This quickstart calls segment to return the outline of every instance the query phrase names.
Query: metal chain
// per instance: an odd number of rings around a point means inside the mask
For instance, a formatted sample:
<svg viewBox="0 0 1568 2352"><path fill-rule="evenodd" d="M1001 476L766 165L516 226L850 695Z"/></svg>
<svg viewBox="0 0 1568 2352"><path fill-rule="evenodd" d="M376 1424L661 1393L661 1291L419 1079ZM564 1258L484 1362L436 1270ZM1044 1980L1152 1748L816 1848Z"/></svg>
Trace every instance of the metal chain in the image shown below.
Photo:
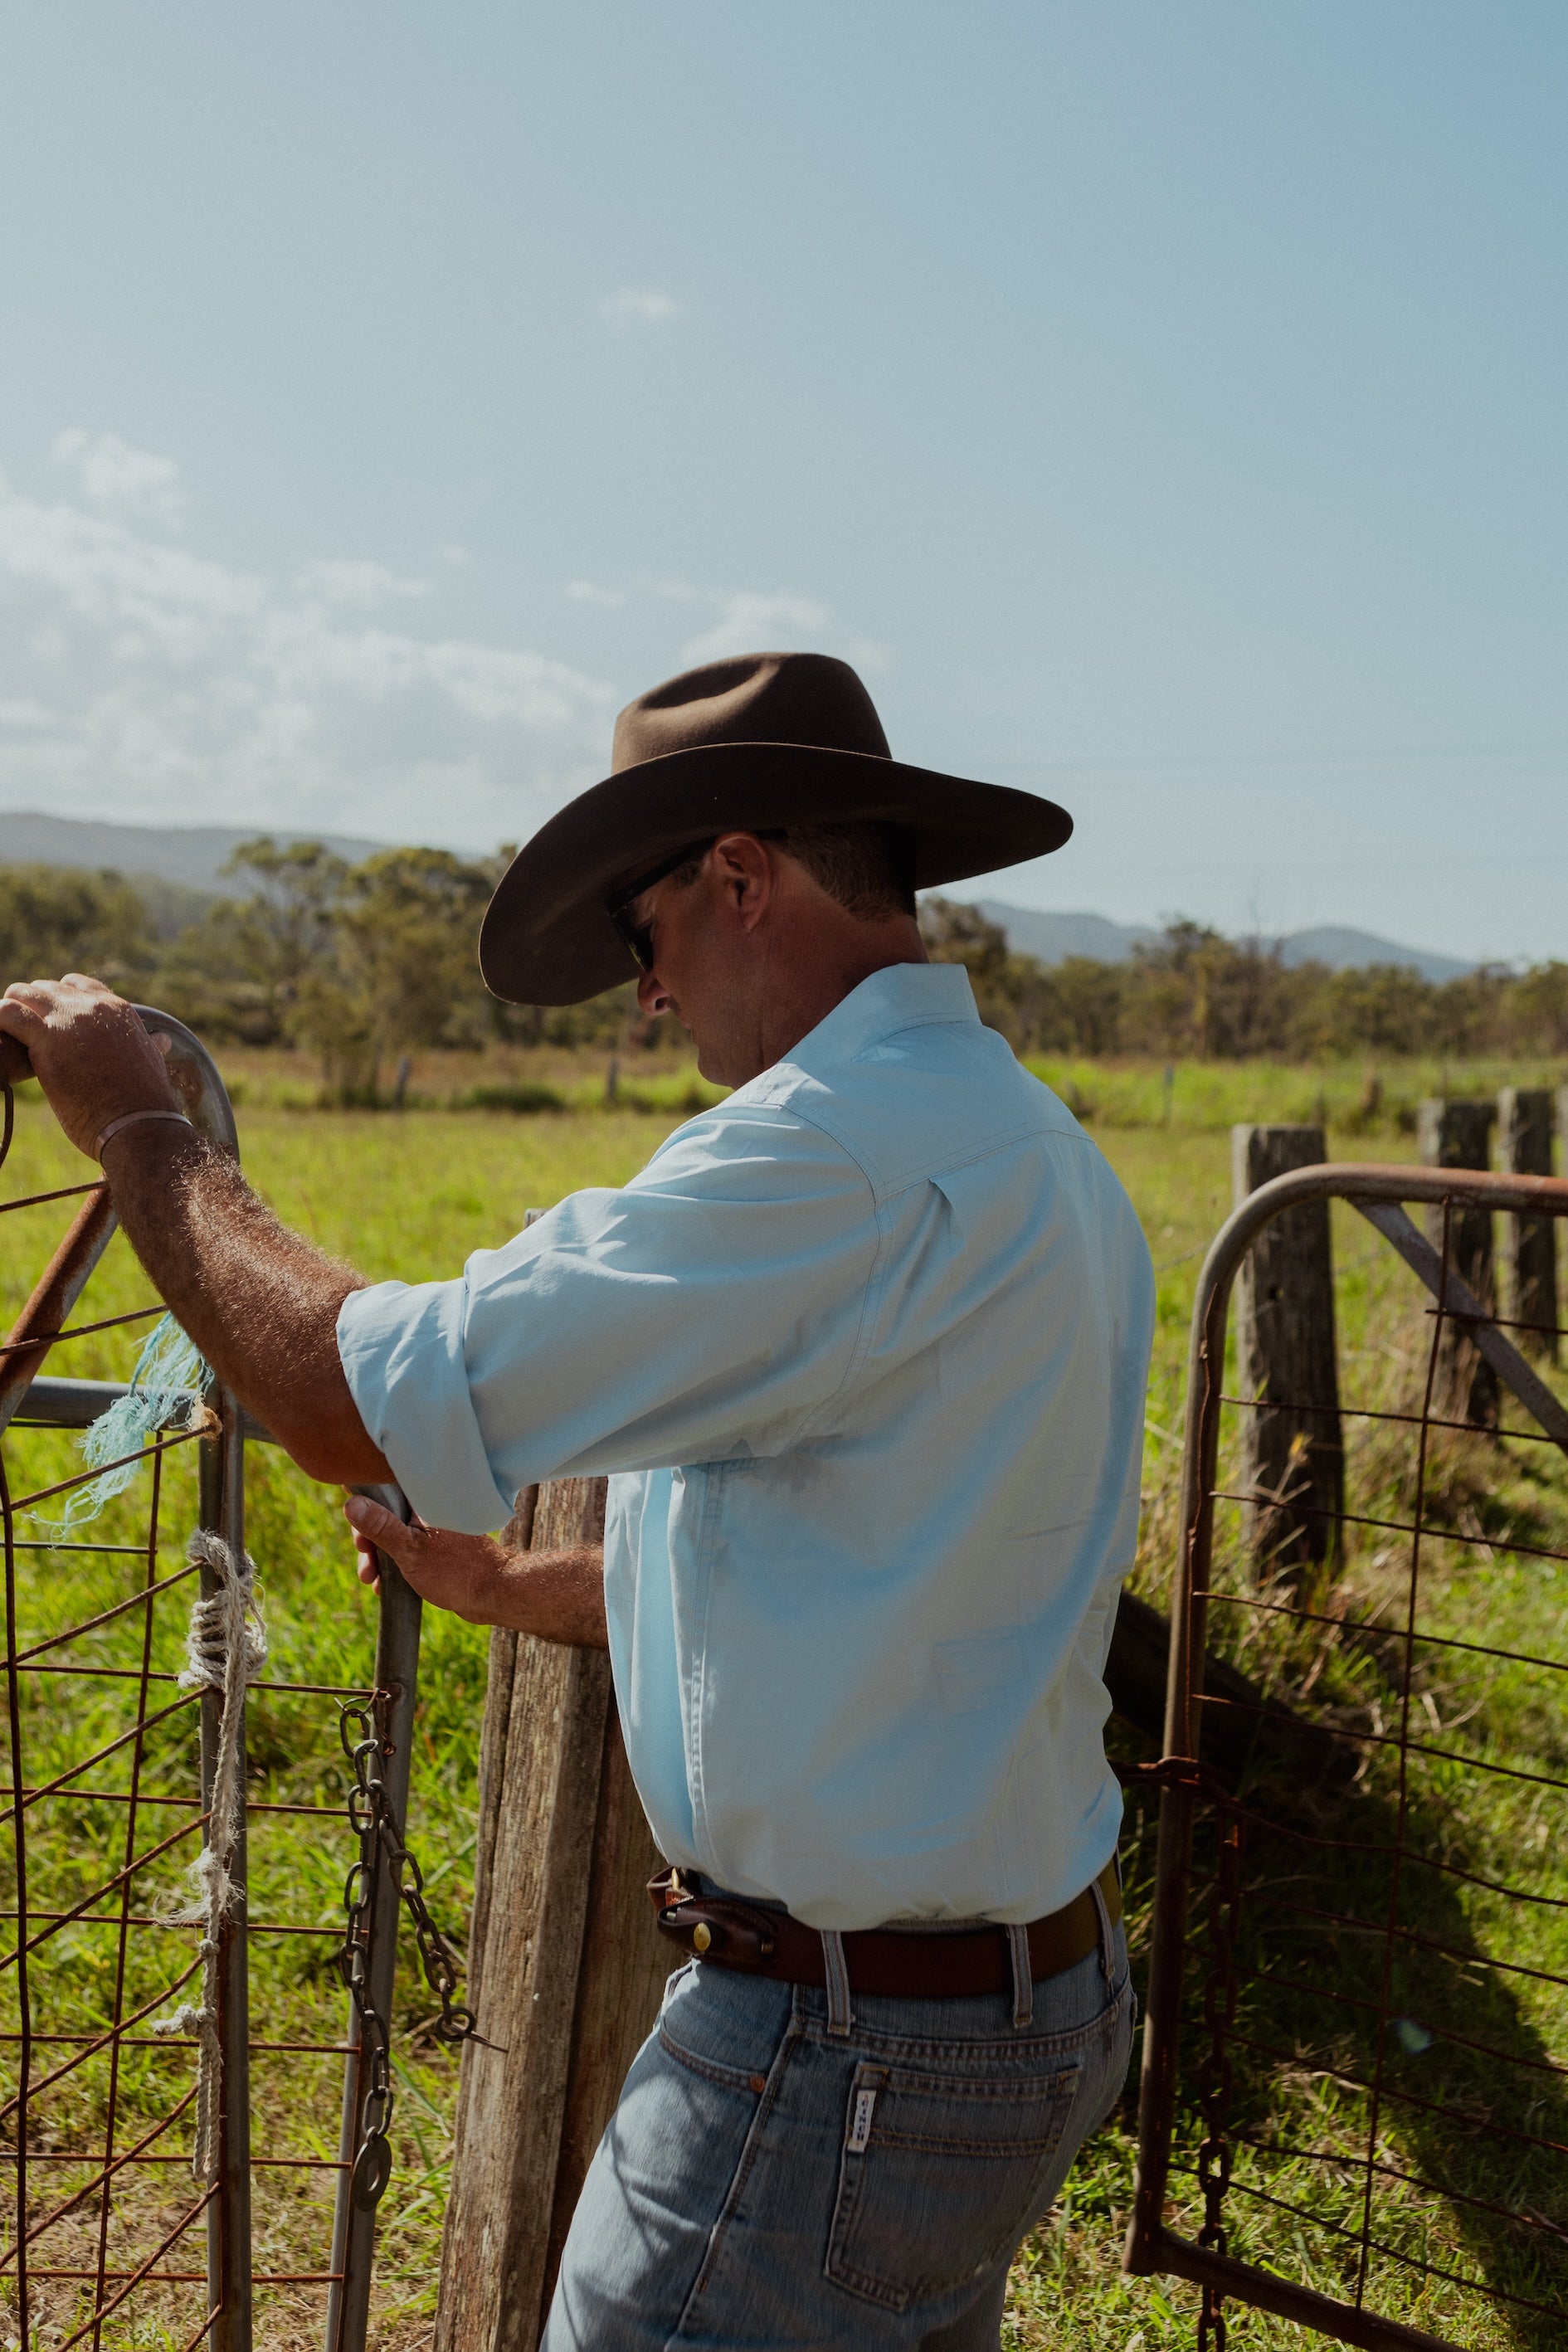
<svg viewBox="0 0 1568 2352"><path fill-rule="evenodd" d="M351 2175L352 2200L362 2211L374 2209L387 2184L393 2164L388 2135L395 2106L390 2049L390 2020L383 2017L369 1998L368 1974L373 1906L379 1859L412 1919L423 1972L441 2008L433 2031L441 2042L458 2046L478 2032L474 2013L455 2000L459 1972L458 1959L426 1907L421 1867L405 1843L381 1769L391 1749L384 1727L391 1695L377 1692L369 1704L348 1702L340 1708L340 1739L353 1770L348 1806L350 1821L360 1838L360 1854L345 1877L346 1925L344 1941L334 1958L358 2018L363 2069L368 2062L369 2085L361 2111L362 2136Z"/></svg>
<svg viewBox="0 0 1568 2352"><path fill-rule="evenodd" d="M1227 2245L1222 2205L1231 2175L1232 2154L1226 2129L1232 2088L1232 2065L1229 2044L1237 2002L1234 1949L1240 1898L1241 1822L1234 1811L1224 1814L1216 1872L1210 1902L1210 1933L1213 1961L1204 1990L1204 2014L1211 2040L1200 2078L1205 2135L1197 2153L1197 2176L1205 2199L1205 2221L1196 2242L1226 2255ZM1205 2285L1197 2333L1197 2352L1226 2352L1227 2328L1220 2294Z"/></svg>

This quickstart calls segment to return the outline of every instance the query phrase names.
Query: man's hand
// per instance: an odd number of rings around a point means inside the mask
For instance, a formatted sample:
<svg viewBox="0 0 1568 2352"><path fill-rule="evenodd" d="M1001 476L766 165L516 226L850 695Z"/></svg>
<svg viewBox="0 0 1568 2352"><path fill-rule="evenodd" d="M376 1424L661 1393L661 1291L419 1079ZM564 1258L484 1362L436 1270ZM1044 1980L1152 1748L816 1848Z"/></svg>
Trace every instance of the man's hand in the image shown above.
<svg viewBox="0 0 1568 2352"><path fill-rule="evenodd" d="M353 1496L343 1507L354 1536L359 1580L374 1590L380 1587L376 1547L395 1560L410 1585L431 1603L474 1622L494 1622L490 1609L509 1559L497 1539L429 1528L416 1517L407 1524L368 1496Z"/></svg>
<svg viewBox="0 0 1568 2352"><path fill-rule="evenodd" d="M600 1546L537 1553L510 1553L492 1537L476 1537L429 1528L416 1518L407 1524L368 1496L354 1495L343 1507L355 1539L358 1575L363 1582L378 1590L377 1548L395 1561L408 1583L428 1601L474 1622L503 1626L554 1642L603 1648L607 1645L603 1591L603 1553Z"/></svg>
<svg viewBox="0 0 1568 2352"><path fill-rule="evenodd" d="M95 978L70 972L58 982L13 982L0 1000L0 1031L25 1052L64 1131L81 1151L91 1157L96 1139L112 1120L136 1111L181 1109L161 1052L132 1008ZM8 1066L7 1076L26 1075L19 1067Z"/></svg>

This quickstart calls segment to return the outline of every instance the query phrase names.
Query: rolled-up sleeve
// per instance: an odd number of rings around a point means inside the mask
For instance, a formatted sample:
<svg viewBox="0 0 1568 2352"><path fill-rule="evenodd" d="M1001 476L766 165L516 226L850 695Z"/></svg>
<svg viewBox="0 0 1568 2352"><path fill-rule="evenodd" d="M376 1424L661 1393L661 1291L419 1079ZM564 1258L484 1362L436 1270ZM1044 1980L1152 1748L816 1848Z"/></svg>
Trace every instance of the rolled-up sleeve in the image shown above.
<svg viewBox="0 0 1568 2352"><path fill-rule="evenodd" d="M826 1420L858 1369L879 1249L876 1202L865 1173L841 1144L795 1112L731 1100L678 1131L627 1188L574 1194L500 1250L476 1254L458 1280L415 1286L389 1282L349 1295L340 1313L337 1339L346 1378L362 1418L416 1510L428 1523L479 1533L503 1523L520 1489L544 1477L644 1470L776 1454Z"/></svg>

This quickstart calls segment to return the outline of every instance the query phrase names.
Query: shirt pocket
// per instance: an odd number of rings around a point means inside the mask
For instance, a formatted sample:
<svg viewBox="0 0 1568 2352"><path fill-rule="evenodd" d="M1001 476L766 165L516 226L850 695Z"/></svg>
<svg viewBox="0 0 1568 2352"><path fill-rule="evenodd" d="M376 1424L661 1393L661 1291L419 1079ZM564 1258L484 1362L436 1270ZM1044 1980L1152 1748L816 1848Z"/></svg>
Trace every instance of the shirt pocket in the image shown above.
<svg viewBox="0 0 1568 2352"><path fill-rule="evenodd" d="M997 2079L862 2063L857 2069L847 2108L838 2188L826 2265L828 2277L855 2294L893 2311L943 2295L969 2284L1012 2252L1037 2215L1037 2187L1059 2148L1078 2093L1079 2068Z"/></svg>

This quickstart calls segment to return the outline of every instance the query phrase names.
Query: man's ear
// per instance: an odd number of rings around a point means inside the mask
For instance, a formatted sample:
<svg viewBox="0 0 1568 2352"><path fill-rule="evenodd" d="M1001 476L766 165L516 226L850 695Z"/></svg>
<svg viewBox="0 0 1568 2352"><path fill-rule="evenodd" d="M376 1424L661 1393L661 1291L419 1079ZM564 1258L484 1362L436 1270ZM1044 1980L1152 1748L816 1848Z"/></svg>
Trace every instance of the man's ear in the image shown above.
<svg viewBox="0 0 1568 2352"><path fill-rule="evenodd" d="M744 929L752 930L770 905L775 886L774 871L766 845L752 833L738 833L722 835L712 845L712 865L727 904L735 909Z"/></svg>

